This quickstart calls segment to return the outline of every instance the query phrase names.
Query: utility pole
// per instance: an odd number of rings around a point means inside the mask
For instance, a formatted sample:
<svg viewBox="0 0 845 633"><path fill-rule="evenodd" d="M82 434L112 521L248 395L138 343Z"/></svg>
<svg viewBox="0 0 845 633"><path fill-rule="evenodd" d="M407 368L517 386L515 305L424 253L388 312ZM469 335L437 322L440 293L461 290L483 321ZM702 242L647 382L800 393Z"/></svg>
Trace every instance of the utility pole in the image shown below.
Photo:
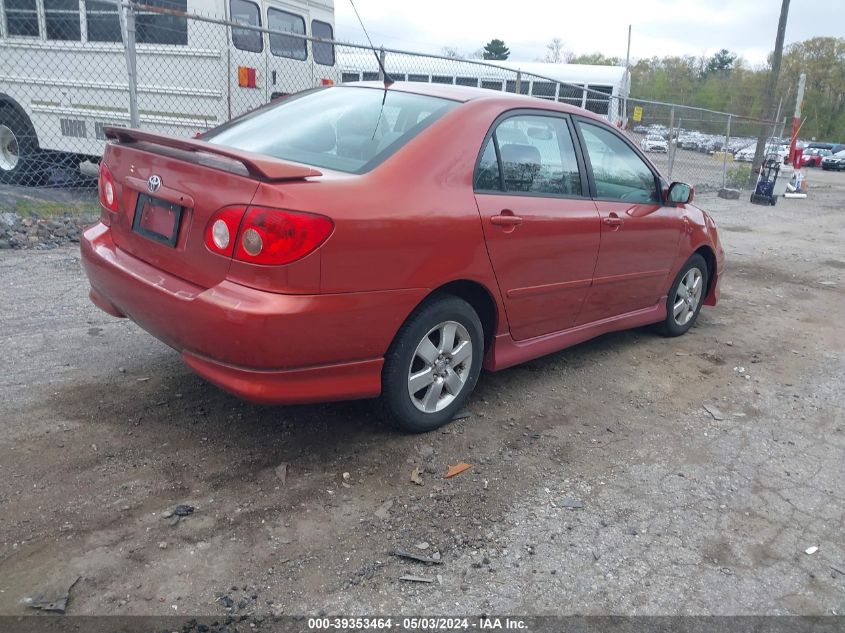
<svg viewBox="0 0 845 633"><path fill-rule="evenodd" d="M802 104L805 90L806 74L801 72L799 79L798 88L798 92L796 100L796 104L792 126L788 162L797 167L799 166L794 164L797 139L801 125L801 116Z"/></svg>
<svg viewBox="0 0 845 633"><path fill-rule="evenodd" d="M631 83L630 60L631 36L632 28L629 23L625 69L625 93L623 105L623 119L626 130L628 126L628 99Z"/></svg>
<svg viewBox="0 0 845 633"><path fill-rule="evenodd" d="M763 161L765 148L769 137L773 131L768 122L772 120L774 95L779 76L790 0L782 0L782 4L771 68L766 85L763 102L763 117L764 121L761 125L748 185L751 189L755 186L757 175Z"/></svg>

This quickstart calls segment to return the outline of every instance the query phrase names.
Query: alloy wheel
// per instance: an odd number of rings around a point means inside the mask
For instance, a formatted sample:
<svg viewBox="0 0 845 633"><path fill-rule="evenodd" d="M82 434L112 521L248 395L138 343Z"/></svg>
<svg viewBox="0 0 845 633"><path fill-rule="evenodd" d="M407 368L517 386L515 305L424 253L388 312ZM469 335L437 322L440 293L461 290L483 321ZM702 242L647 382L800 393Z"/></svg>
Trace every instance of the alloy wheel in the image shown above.
<svg viewBox="0 0 845 633"><path fill-rule="evenodd" d="M429 413L440 411L450 405L463 389L469 376L472 363L472 342L468 331L463 325L455 321L445 321L430 329L417 346L411 361L408 373L408 392L415 407L422 412Z"/></svg>

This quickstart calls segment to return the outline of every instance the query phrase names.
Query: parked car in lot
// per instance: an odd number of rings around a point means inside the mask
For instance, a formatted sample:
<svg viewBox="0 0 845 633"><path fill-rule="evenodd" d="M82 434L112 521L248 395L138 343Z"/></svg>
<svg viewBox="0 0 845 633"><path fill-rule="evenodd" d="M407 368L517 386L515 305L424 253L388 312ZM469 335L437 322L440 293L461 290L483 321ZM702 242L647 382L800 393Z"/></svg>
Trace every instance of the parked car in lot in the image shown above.
<svg viewBox="0 0 845 633"><path fill-rule="evenodd" d="M845 150L841 150L841 151L823 158L821 162L821 166L823 170L829 170L840 171L845 170Z"/></svg>
<svg viewBox="0 0 845 633"><path fill-rule="evenodd" d="M668 144L666 140L659 136L654 135L650 135L641 140L640 145L643 151L650 152L661 152L666 153L668 150Z"/></svg>
<svg viewBox="0 0 845 633"><path fill-rule="evenodd" d="M724 255L713 219L691 203L694 191L684 183L668 183L635 145L598 115L567 105L519 95L451 85L362 83L304 91L245 115L191 140L111 127L99 177L101 221L85 232L80 246L94 304L116 317L128 317L176 350L194 371L237 396L266 404L380 397L381 409L401 428L415 433L433 429L451 420L475 388L481 368L503 369L614 330L657 323L666 336L682 335L694 324L702 306L717 304Z"/></svg>
<svg viewBox="0 0 845 633"><path fill-rule="evenodd" d="M800 167L819 167L824 157L833 155L829 149L809 148L806 152L802 154Z"/></svg>

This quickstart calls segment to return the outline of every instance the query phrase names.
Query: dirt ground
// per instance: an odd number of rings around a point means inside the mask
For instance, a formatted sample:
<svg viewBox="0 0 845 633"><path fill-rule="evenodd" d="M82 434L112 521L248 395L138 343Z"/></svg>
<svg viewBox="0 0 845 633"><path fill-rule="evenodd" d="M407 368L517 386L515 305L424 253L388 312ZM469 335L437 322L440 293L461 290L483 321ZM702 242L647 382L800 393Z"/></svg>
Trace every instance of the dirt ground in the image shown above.
<svg viewBox="0 0 845 633"><path fill-rule="evenodd" d="M67 614L473 614L844 614L845 605L845 174L811 171L809 200L782 200L772 208L702 196L698 204L713 211L729 257L721 304L704 310L696 327L680 339L663 339L647 328L610 335L500 373L483 374L466 418L425 436L399 435L377 420L366 402L290 407L260 407L240 402L193 375L172 351L126 320L113 319L90 304L77 248L0 252L0 568L0 614L25 614L27 597L73 582ZM441 564L423 564L391 555L396 547L435 557ZM442 479L447 467L463 460L473 468L452 479ZM179 503L195 506L189 516L163 518ZM423 485L409 481L415 466L423 471ZM405 574L425 577L433 583L401 581Z"/></svg>

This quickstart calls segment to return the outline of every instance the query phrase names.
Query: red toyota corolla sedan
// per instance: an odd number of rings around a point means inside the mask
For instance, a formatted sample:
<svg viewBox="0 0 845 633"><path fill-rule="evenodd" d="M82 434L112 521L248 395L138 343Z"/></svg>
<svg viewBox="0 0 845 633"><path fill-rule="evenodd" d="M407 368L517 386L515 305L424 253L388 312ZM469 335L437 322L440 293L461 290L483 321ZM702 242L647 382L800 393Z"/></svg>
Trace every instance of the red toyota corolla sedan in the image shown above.
<svg viewBox="0 0 845 633"><path fill-rule="evenodd" d="M584 110L524 96L456 86L362 83L307 91L266 106L190 140L119 128L110 129L100 173L101 222L86 231L81 248L94 304L116 317L127 317L178 351L193 371L238 396L261 403L292 403L378 397L385 412L401 429L417 432L433 429L451 420L473 391L482 367L496 371L615 330L657 323L671 337L687 332L703 306L717 303L724 255L712 218L691 204L692 188L679 182L670 186L637 147L604 120Z"/></svg>

